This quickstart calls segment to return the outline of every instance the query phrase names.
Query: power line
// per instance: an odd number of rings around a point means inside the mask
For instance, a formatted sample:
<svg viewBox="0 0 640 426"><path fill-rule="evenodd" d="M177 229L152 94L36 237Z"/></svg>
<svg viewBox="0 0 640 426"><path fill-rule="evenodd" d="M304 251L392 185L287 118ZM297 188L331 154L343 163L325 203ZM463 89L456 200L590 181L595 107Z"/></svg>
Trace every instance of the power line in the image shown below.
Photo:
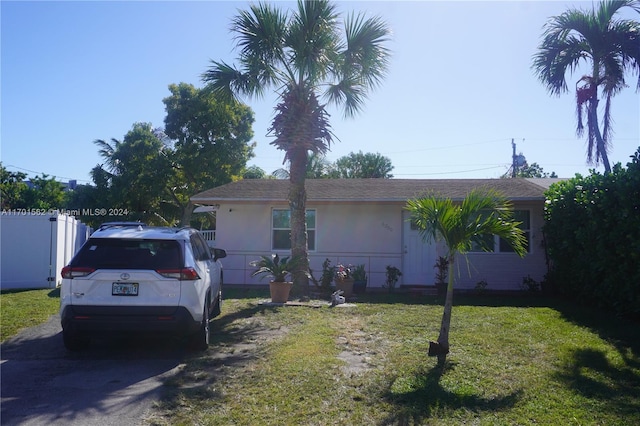
<svg viewBox="0 0 640 426"><path fill-rule="evenodd" d="M451 174L466 173L471 172L488 170L502 168L500 169L504 169L504 165L500 166L496 166L484 168L475 169L460 171L439 172L425 173L394 173L394 176L415 176L436 175Z"/></svg>
<svg viewBox="0 0 640 426"><path fill-rule="evenodd" d="M36 171L20 167L13 165L6 165L7 168L12 167L12 168L36 174L37 175L43 175L52 176L57 179L61 179L74 180L82 182L91 183L91 181L82 179L79 179L62 176L55 176L52 174L39 171Z"/></svg>

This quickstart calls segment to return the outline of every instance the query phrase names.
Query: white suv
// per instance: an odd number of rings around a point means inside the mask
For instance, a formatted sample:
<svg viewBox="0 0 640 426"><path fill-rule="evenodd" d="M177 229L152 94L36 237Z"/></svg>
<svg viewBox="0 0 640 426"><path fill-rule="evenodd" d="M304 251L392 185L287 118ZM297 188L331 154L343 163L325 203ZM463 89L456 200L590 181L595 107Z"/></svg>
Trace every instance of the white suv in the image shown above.
<svg viewBox="0 0 640 426"><path fill-rule="evenodd" d="M115 332L156 332L188 337L195 349L205 350L209 343L209 320L220 314L223 276L222 266L218 260L227 256L223 249L210 249L201 234L196 229L152 227L139 223L110 223L101 225L62 271L60 312L64 343L67 349L74 351L86 348L91 336L96 333Z"/></svg>

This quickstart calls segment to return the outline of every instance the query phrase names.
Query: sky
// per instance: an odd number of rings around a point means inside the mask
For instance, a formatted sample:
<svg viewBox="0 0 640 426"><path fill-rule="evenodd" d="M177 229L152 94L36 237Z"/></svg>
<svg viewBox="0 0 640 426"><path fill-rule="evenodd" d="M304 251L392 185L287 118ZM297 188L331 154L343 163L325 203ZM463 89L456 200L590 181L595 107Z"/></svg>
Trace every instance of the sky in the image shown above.
<svg viewBox="0 0 640 426"><path fill-rule="evenodd" d="M414 1L336 2L340 12L382 16L393 32L388 46L392 53L387 78L369 96L360 115L345 120L340 110L330 109L332 130L337 138L326 158L332 162L352 152L378 153L391 159L394 178L496 178L506 173L511 163L512 141L529 162L562 176L586 175L596 166L586 164L586 143L575 136L575 82L586 72L580 69L566 78L570 92L559 97L550 95L531 70L532 58L540 42L544 22L570 8L591 9L592 2L558 1ZM103 161L93 140L122 139L135 122L147 122L162 128L165 115L163 99L169 95L168 85L183 82L202 87L201 75L214 59L234 63L237 55L229 28L232 17L251 3L238 1L130 1L14 2L0 1L1 29L1 96L0 160L7 169L26 173L30 177L46 174L62 181L91 182L90 170ZM626 164L640 145L640 96L636 90L637 76L627 75L628 87L613 99L614 132L610 162ZM242 99L255 111L255 157L248 161L269 173L283 166L283 152L276 149L267 134L276 100L272 94L262 99ZM638 14L629 10L619 17L638 20ZM296 5L290 2L277 2L284 9Z"/></svg>

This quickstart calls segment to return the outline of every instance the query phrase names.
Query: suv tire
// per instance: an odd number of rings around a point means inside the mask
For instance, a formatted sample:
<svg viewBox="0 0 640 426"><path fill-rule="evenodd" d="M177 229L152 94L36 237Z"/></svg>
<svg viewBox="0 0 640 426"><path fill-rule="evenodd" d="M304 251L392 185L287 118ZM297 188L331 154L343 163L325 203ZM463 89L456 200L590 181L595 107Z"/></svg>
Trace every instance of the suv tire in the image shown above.
<svg viewBox="0 0 640 426"><path fill-rule="evenodd" d="M198 332L191 336L191 345L193 349L199 351L203 351L207 349L209 345L210 337L210 332L209 305L208 301L204 305L203 315L202 322L200 328Z"/></svg>
<svg viewBox="0 0 640 426"><path fill-rule="evenodd" d="M77 334L69 331L63 330L63 343L67 350L74 352L81 351L87 349L89 345L89 338L85 337L81 337Z"/></svg>

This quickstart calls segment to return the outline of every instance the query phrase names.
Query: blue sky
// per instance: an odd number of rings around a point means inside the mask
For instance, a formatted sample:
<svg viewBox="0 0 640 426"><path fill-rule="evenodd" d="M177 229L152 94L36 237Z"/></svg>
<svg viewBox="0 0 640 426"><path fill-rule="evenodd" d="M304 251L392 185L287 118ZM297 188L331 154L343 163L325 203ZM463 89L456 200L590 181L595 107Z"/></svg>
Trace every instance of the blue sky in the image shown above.
<svg viewBox="0 0 640 426"><path fill-rule="evenodd" d="M327 157L332 161L353 151L376 152L391 158L395 178L489 178L502 176L511 164L511 138L530 163L535 162L562 177L588 173L584 140L575 138L575 82L584 72L579 71L567 80L571 93L552 98L529 69L546 20L570 7L589 9L592 3L571 1L369 2L337 2L341 11L360 11L384 17L394 33L388 46L393 53L388 76L382 86L372 93L360 116L344 120L340 111L331 110L333 131L339 139ZM201 87L200 77L212 59L232 62L235 57L229 24L238 9L245 9L250 3L213 1L185 2L1 2L1 161L9 170L26 172L29 176L44 173L62 180L77 179L81 184L90 182L90 169L102 161L92 140L122 138L135 122L150 122L155 127L163 126L165 113L162 99L169 95L168 84L184 82ZM625 164L640 144L640 96L635 90L636 79L628 76L629 87L613 99L614 137L610 161ZM249 162L269 172L282 167L283 153L272 147L266 133L273 115L274 97L245 100L255 112L256 157ZM628 10L622 17L638 19L638 15ZM290 7L294 3L280 2L281 7Z"/></svg>

